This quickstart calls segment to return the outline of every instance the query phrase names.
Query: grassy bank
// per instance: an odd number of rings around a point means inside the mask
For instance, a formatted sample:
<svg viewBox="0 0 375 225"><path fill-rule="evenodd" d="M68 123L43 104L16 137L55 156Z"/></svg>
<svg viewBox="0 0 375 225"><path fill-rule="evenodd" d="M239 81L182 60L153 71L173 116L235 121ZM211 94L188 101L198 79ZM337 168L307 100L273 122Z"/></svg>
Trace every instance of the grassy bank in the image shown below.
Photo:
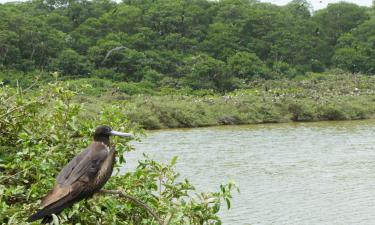
<svg viewBox="0 0 375 225"><path fill-rule="evenodd" d="M148 90L144 85L140 87L121 84L114 84L107 81L103 83L99 80L86 80L90 85L78 99L82 102L87 102L86 106L94 111L98 104L109 104L113 102L125 102L123 112L132 122L140 124L143 128L150 129L211 126L215 125L238 124L272 123L296 121L352 120L375 118L375 77L336 72L329 74L312 74L308 78L289 80L260 80L245 84L242 89L225 94L208 91L202 91L162 89L146 92L142 89ZM129 95L130 91L136 94Z"/></svg>

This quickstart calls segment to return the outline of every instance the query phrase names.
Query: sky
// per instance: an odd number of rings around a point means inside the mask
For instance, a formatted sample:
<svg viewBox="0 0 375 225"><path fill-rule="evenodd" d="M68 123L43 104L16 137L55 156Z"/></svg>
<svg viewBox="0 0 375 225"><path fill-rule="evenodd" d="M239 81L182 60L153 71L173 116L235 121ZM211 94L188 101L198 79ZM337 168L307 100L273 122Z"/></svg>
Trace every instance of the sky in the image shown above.
<svg viewBox="0 0 375 225"><path fill-rule="evenodd" d="M342 0L310 0L314 10L318 10L326 7L328 4L333 3L341 2ZM372 0L344 0L345 1L345 2L349 2L357 4L357 5L370 6L372 5ZM286 4L291 1L289 0L260 0L263 2L270 2L278 5L282 5Z"/></svg>
<svg viewBox="0 0 375 225"><path fill-rule="evenodd" d="M334 3L342 1L343 0L310 0L310 1L312 4L314 10L316 10L324 8L330 3ZM371 6L372 4L372 0L345 0L343 1L355 3L359 5L367 6ZM286 4L291 1L289 0L262 0L260 1L266 2L270 2L275 4L282 5ZM0 3L8 2L11 1L15 1L13 0L0 0Z"/></svg>

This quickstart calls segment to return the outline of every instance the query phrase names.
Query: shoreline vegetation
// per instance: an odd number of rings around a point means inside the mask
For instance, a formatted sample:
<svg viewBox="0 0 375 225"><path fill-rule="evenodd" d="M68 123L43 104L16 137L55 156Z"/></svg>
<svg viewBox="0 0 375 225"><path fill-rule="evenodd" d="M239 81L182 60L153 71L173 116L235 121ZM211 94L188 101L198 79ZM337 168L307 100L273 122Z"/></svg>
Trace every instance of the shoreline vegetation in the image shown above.
<svg viewBox="0 0 375 225"><path fill-rule="evenodd" d="M134 86L131 95L124 92L123 88L129 91L125 83L113 83L106 80L96 79L84 79L76 81L69 81L72 86L86 84L83 91L75 100L84 103L89 111L94 112L98 104L106 105L116 101L124 103L123 113L126 118L143 128L148 130L169 128L187 128L223 125L235 125L269 123L322 121L337 120L354 120L375 118L375 77L348 73L340 71L332 71L324 74L311 74L307 77L281 80L256 80L247 84L241 89L223 94L208 90L194 91L190 89L161 89L157 91L151 91L147 94L139 87Z"/></svg>

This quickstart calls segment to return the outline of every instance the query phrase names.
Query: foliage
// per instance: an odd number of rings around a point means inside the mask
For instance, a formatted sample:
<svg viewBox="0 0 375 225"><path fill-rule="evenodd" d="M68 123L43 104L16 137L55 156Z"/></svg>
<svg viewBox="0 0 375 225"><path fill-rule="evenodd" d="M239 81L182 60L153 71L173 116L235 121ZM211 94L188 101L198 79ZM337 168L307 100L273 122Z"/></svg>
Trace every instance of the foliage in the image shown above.
<svg viewBox="0 0 375 225"><path fill-rule="evenodd" d="M184 83L188 84L194 89L212 89L216 88L223 89L229 89L227 86L229 82L228 81L226 70L224 62L215 59L207 55L203 54L204 55L193 56L188 58L184 61L184 65L181 70L184 75Z"/></svg>
<svg viewBox="0 0 375 225"><path fill-rule="evenodd" d="M375 37L375 33L372 28L375 23L375 19L371 18L370 20L366 21L350 32L346 34L341 36L338 41L337 48L334 55L333 59L336 66L340 68L345 69L354 73L356 72L360 72L368 74L373 74L375 71L374 62L375 52L373 48L374 44Z"/></svg>
<svg viewBox="0 0 375 225"><path fill-rule="evenodd" d="M148 129L154 129L180 127L196 127L229 124L244 124L299 121L342 120L375 118L375 108L373 104L375 97L375 81L374 77L359 75L354 76L350 73L332 72L324 74L312 74L307 78L296 77L292 80L256 80L247 85L247 89L236 90L225 95L218 93L208 93L199 96L194 92L186 92L176 91L162 92L157 96L147 96L143 95L129 97L126 113L132 121Z"/></svg>
<svg viewBox="0 0 375 225"><path fill-rule="evenodd" d="M354 72L374 73L373 28L375 10L348 3L331 4L325 9L313 12L307 0L294 0L284 6L278 6L253 0L227 0L213 1L203 0L123 1L119 3L106 0L86 1L62 0L34 1L0 4L0 56L0 69L13 70L32 73L36 71L58 72L67 79L78 76L93 77L130 82L150 82L152 87L168 86L173 88L214 89L223 92L242 87L242 82L259 78L288 78L305 75L309 72L321 72L330 67L336 67ZM352 41L347 39L349 33Z"/></svg>
<svg viewBox="0 0 375 225"><path fill-rule="evenodd" d="M264 62L263 62L258 58L256 54L252 53L244 52L238 52L232 56L228 58L228 65L231 72L235 74L235 76L246 80L251 80L255 78L267 77L267 76L270 72Z"/></svg>
<svg viewBox="0 0 375 225"><path fill-rule="evenodd" d="M331 4L325 9L317 12L313 19L319 24L318 30L319 34L326 40L325 48L323 49L324 53L323 56L326 62L326 63L330 63L333 52L334 54L334 49L340 36L354 29L360 25L360 24L369 19L369 16L365 7L361 7L351 3L340 2L336 4Z"/></svg>
<svg viewBox="0 0 375 225"><path fill-rule="evenodd" d="M35 91L15 89L3 85L0 90L0 224L26 224L25 219L37 210L40 200L52 187L56 174L67 162L90 142L90 137L95 127L99 124L106 124L120 130L130 131L139 136L142 132L136 127L131 125L130 121L123 114L124 103L111 104L104 107L96 114L88 114L83 105L76 102L75 97L80 90L79 86L66 82L48 84L40 87ZM130 171L124 174L119 173L120 166L125 162L126 152L133 150L127 139L114 139L113 144L117 149L116 173L105 186L109 189L121 189L147 203L168 224L220 224L219 212L222 200L230 202L231 196L231 190L236 187L231 183L221 186L220 192L196 193L193 186L188 180L179 178L179 174L175 172L176 157L168 164L158 163L146 156L139 164L135 171ZM103 195L98 195L91 199L83 201L66 210L55 220L62 224L157 224L151 216L143 209L115 196Z"/></svg>
<svg viewBox="0 0 375 225"><path fill-rule="evenodd" d="M52 63L52 67L53 67L59 71L63 75L87 76L89 74L90 70L90 66L86 59L78 54L78 53L71 49L66 49L68 50L63 50L55 61Z"/></svg>

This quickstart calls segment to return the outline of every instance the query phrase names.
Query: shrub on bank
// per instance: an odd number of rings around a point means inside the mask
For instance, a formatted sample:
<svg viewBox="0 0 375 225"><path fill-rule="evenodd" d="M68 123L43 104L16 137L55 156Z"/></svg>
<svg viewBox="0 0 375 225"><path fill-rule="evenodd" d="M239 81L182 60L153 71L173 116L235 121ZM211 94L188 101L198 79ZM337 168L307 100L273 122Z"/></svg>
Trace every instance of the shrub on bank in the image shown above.
<svg viewBox="0 0 375 225"><path fill-rule="evenodd" d="M375 107L373 103L375 98L375 78L371 77L358 75L354 76L337 71L335 75L327 74L323 77L318 74L312 74L307 79L285 80L256 80L248 84L248 88L234 91L225 95L211 93L203 96L185 93L169 91L157 96L132 96L129 100L131 107L126 109L126 113L136 122L148 129L155 129L171 127L194 127L215 125L238 124L267 123L299 121L340 120L363 119L373 118L375 114ZM150 127L150 119L152 122Z"/></svg>

